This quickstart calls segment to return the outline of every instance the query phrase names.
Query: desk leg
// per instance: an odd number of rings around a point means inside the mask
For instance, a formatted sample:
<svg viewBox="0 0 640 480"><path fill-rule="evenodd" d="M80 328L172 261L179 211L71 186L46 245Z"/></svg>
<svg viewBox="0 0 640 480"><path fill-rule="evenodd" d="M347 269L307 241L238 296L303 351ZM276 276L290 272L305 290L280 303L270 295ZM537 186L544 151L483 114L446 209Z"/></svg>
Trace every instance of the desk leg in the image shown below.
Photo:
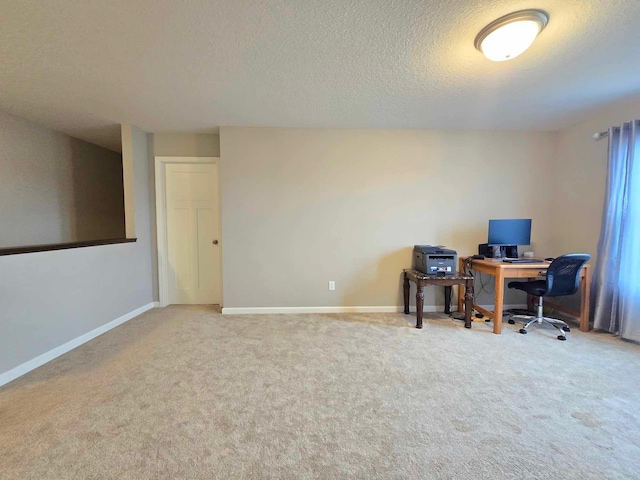
<svg viewBox="0 0 640 480"><path fill-rule="evenodd" d="M404 314L409 314L409 301L410 287L409 280L405 271L404 276L403 288L404 296Z"/></svg>
<svg viewBox="0 0 640 480"><path fill-rule="evenodd" d="M416 302L416 320L417 318L416 328L421 329L423 328L423 317L424 295L424 286L417 283Z"/></svg>
<svg viewBox="0 0 640 480"><path fill-rule="evenodd" d="M451 310L450 308L451 306L452 288L451 286L445 286L444 289L445 302L444 311L445 314L451 314Z"/></svg>
<svg viewBox="0 0 640 480"><path fill-rule="evenodd" d="M496 273L495 280L494 312L494 323L493 334L501 334L502 322L503 310L504 288L504 278L503 274L502 269L498 268Z"/></svg>
<svg viewBox="0 0 640 480"><path fill-rule="evenodd" d="M464 294L462 290L461 286L459 286L458 291L457 308L458 312L461 312L463 308L463 298ZM464 272L464 263L462 259L463 258L459 258L458 272Z"/></svg>
<svg viewBox="0 0 640 480"><path fill-rule="evenodd" d="M472 317L474 294L474 286L473 279L469 279L465 281L465 328L471 328L472 322ZM462 285L458 288L462 291Z"/></svg>
<svg viewBox="0 0 640 480"><path fill-rule="evenodd" d="M585 268L584 275L581 279L581 296L580 319L580 330L585 332L589 332L590 304L590 289L591 273L590 266L586 265Z"/></svg>

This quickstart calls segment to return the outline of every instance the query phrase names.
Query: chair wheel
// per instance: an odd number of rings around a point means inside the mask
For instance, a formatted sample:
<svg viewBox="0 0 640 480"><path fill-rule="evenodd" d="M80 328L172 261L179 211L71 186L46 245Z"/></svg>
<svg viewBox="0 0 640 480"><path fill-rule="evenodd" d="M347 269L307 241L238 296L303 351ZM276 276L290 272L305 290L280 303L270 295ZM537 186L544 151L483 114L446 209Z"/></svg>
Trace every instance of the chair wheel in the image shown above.
<svg viewBox="0 0 640 480"><path fill-rule="evenodd" d="M562 330L566 332L570 332L571 331L570 327L562 327Z"/></svg>
<svg viewBox="0 0 640 480"><path fill-rule="evenodd" d="M521 329L520 328L519 333L523 334L527 334L527 330L523 329Z"/></svg>
<svg viewBox="0 0 640 480"><path fill-rule="evenodd" d="M562 335L557 336L557 339L563 341L565 341L567 339L566 336Z"/></svg>
<svg viewBox="0 0 640 480"><path fill-rule="evenodd" d="M513 325L514 323L515 325L515 321L512 319L508 319L508 323Z"/></svg>

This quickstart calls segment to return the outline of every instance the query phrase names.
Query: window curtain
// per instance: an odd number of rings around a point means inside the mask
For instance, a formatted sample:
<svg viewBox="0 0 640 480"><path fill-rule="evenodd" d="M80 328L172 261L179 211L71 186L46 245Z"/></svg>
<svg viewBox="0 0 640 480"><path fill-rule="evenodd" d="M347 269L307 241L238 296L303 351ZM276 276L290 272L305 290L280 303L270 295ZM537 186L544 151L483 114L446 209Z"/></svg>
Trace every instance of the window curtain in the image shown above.
<svg viewBox="0 0 640 480"><path fill-rule="evenodd" d="M594 291L594 327L619 335L625 339L640 342L640 119L609 130L608 164L607 183L601 230L593 281Z"/></svg>

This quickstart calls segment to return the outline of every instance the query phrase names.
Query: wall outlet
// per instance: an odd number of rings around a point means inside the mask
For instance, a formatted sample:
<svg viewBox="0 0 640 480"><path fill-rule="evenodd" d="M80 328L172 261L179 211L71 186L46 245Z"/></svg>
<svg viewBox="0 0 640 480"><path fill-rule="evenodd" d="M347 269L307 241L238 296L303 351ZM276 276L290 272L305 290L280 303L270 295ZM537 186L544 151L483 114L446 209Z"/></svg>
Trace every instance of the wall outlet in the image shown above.
<svg viewBox="0 0 640 480"><path fill-rule="evenodd" d="M330 291L335 291L335 281L329 281L328 283L328 287Z"/></svg>

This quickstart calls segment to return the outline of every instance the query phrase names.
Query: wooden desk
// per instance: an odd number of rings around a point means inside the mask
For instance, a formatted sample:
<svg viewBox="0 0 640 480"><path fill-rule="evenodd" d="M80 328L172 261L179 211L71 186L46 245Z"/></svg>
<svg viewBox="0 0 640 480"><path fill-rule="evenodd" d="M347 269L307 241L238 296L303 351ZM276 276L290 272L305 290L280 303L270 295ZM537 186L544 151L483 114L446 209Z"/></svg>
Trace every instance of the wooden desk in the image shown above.
<svg viewBox="0 0 640 480"><path fill-rule="evenodd" d="M442 276L428 275L413 269L404 269L404 313L409 315L409 302L410 286L409 281L413 281L416 285L417 289L416 296L416 328L423 329L424 287L430 285L439 285L445 287L445 313L450 313L451 291L451 285L465 285L465 300L466 304L465 315L465 328L471 328L471 319L473 300L473 277L464 275L464 273L450 276ZM463 292L461 287L458 292ZM459 311L462 311L462 307L459 307Z"/></svg>
<svg viewBox="0 0 640 480"><path fill-rule="evenodd" d="M503 262L502 259L486 259L482 260L472 260L471 270L487 274L495 277L494 313L475 304L472 307L488 316L493 318L494 322L493 334L501 334L504 291L504 281L508 278L526 278L532 280L546 272L550 262L521 264ZM559 311L580 318L580 331L589 331L589 322L591 266L587 264L581 270L580 290L581 296L581 306L579 312L557 304L545 299L545 304ZM467 257L459 257L459 271L464 272L464 263ZM458 309L462 310L463 299L460 291L458 297ZM530 309L532 305L532 297L528 296L527 303Z"/></svg>

